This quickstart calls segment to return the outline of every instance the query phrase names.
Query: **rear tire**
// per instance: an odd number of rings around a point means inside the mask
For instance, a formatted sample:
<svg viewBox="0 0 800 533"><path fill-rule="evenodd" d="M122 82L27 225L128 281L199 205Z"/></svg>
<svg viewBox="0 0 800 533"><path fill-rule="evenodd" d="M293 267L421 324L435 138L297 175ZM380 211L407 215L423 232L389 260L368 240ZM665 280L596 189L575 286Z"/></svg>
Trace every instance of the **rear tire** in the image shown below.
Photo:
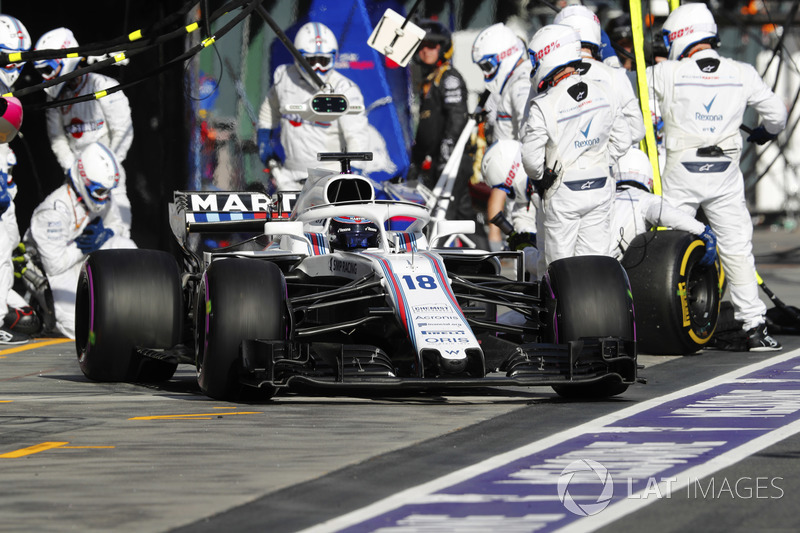
<svg viewBox="0 0 800 533"><path fill-rule="evenodd" d="M236 400L243 390L240 383L241 361L241 341L247 339L282 340L287 338L286 286L282 271L273 263L251 259L229 258L212 262L206 271L199 288L196 315L196 343L198 383L202 391L211 398L222 400ZM274 390L262 390L258 397L267 398L274 394Z"/></svg>
<svg viewBox="0 0 800 533"><path fill-rule="evenodd" d="M721 293L717 268L713 266L703 266L698 263L705 253L705 243L686 232L670 230L643 233L634 238L624 255L622 263L628 273L635 304L638 343L641 352L656 355L681 355L693 353L703 348L711 339L716 327L719 316Z"/></svg>
<svg viewBox="0 0 800 533"><path fill-rule="evenodd" d="M107 381L168 380L174 374L177 364L143 358L135 353L136 346L158 349L168 349L178 344L182 329L182 297L179 270L175 260L169 253L153 250L125 249L121 250L102 250L92 253L82 266L76 294L75 339L79 363L84 376L96 381ZM143 367L148 369L140 376Z"/></svg>
<svg viewBox="0 0 800 533"><path fill-rule="evenodd" d="M632 304L627 276L617 260L603 256L579 256L555 261L550 264L543 282L543 289L549 316L549 331L545 338L545 342L564 343L586 337L604 337L611 336L634 340L635 334ZM552 387L561 396L572 398L603 398L622 394L629 386L613 376L595 383L558 385Z"/></svg>

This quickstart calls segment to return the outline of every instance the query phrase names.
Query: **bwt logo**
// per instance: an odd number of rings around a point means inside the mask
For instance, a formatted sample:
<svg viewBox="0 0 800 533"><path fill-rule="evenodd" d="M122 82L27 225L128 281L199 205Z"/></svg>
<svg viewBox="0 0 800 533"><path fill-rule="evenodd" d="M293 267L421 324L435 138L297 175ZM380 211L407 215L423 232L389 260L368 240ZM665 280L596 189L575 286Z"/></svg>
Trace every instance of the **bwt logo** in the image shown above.
<svg viewBox="0 0 800 533"><path fill-rule="evenodd" d="M614 490L614 485L611 475L605 467L596 461L585 459L572 462L563 470L558 480L557 489L559 498L565 508L574 514L582 516L591 516L603 511L609 504L613 496ZM570 485L587 484L596 485L600 483L600 492L594 502L580 504L576 502L570 494L569 489Z"/></svg>

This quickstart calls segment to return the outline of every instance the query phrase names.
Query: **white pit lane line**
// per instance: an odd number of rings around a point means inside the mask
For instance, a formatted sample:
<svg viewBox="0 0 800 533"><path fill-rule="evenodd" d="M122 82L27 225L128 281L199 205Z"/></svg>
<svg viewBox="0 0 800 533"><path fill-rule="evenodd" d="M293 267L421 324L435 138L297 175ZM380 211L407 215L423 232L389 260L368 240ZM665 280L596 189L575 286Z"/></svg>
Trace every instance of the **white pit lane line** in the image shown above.
<svg viewBox="0 0 800 533"><path fill-rule="evenodd" d="M800 431L800 389L793 378L800 378L800 353L800 348L741 368L696 385L618 411L401 492L365 507L306 529L299 533L324 533L338 531L381 531L425 529L438 524L438 530L447 531L472 526L523 528L527 531L593 531L659 500L665 489L675 493L691 483L738 462ZM585 518L572 513L561 502L556 487L562 469L574 460L592 458L588 453L605 445L607 451L624 449L628 454L630 444L620 441L646 440L638 444L661 454L666 450L683 447L684 453L651 468L647 485L642 479L614 479L619 497L609 498L607 507ZM595 480L593 492L581 495L580 489L570 496L580 504L595 504L602 484ZM543 455L562 445L560 456L536 463L533 454ZM500 470L507 472L516 460L521 464L514 473L497 481L490 477ZM634 417L655 413L656 423L642 427ZM526 485L535 488L522 495L506 488ZM563 449L567 441L579 442L588 438L590 443ZM667 478L671 479L667 488L661 482L655 490L653 481ZM522 504L522 512L508 512L508 506ZM611 462L621 460L609 454L602 457ZM672 442L653 442L660 435ZM771 387L776 390L752 390L754 387ZM772 405L762 401L771 397L776 398ZM764 369L771 370L756 376L748 376ZM538 509L531 507L532 502L540 502ZM468 490L455 490L460 483ZM783 364L787 369L773 369ZM499 503L501 507L487 507Z"/></svg>

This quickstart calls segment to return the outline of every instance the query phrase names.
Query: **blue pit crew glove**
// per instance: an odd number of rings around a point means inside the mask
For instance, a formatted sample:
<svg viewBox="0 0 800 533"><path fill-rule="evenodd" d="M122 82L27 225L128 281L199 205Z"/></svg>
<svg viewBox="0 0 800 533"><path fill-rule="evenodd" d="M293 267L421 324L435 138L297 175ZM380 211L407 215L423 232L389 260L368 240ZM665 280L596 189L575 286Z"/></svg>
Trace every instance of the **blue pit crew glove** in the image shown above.
<svg viewBox="0 0 800 533"><path fill-rule="evenodd" d="M529 247L536 247L536 234L529 232L513 232L507 238L508 246L511 251L519 251Z"/></svg>
<svg viewBox="0 0 800 533"><path fill-rule="evenodd" d="M5 172L0 172L0 215L6 212L10 206L12 201L12 198L8 188L8 184L7 181L8 177Z"/></svg>
<svg viewBox="0 0 800 533"><path fill-rule="evenodd" d="M111 228L105 228L103 224L102 218L98 217L92 221L86 226L81 234L74 241L83 254L88 254L97 250L109 239L115 234Z"/></svg>
<svg viewBox="0 0 800 533"><path fill-rule="evenodd" d="M266 167L268 164L269 159L276 159L274 141L272 138L272 129L261 128L257 130L257 140L259 157Z"/></svg>
<svg viewBox="0 0 800 533"><path fill-rule="evenodd" d="M700 265L709 266L715 263L717 258L717 252L716 248L717 238L709 226L706 226L704 232L698 237L705 242L705 253L699 262Z"/></svg>
<svg viewBox="0 0 800 533"><path fill-rule="evenodd" d="M757 144L762 145L773 140L777 138L777 134L770 134L764 126L760 126L752 130L752 131L746 140Z"/></svg>

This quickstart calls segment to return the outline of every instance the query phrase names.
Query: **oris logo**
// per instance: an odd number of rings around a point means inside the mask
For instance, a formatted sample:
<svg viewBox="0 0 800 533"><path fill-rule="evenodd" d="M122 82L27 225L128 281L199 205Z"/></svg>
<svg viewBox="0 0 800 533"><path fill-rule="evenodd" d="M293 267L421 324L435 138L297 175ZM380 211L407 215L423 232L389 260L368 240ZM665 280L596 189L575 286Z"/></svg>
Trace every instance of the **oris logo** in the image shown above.
<svg viewBox="0 0 800 533"><path fill-rule="evenodd" d="M689 26L689 27L678 30L670 33L668 38L670 43L677 39L686 35L691 35L694 31L693 26Z"/></svg>
<svg viewBox="0 0 800 533"><path fill-rule="evenodd" d="M510 170L504 183L507 187L511 187L518 171L520 166L520 162L514 162Z"/></svg>
<svg viewBox="0 0 800 533"><path fill-rule="evenodd" d="M558 41L554 41L536 52L536 59L541 60L544 56L548 55L551 51L555 51L557 49L561 46Z"/></svg>

